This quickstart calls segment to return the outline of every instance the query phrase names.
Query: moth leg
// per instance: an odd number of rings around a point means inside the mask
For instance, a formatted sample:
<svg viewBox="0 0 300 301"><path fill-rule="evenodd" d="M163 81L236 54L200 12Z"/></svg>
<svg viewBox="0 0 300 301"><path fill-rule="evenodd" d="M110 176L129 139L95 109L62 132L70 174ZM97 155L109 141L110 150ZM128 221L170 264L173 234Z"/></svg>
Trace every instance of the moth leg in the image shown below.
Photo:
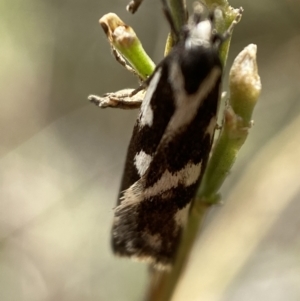
<svg viewBox="0 0 300 301"><path fill-rule="evenodd" d="M145 95L146 91L142 88L139 87L138 89L125 89L112 93L107 93L102 96L92 95L90 95L87 99L101 108L105 108L110 107L110 108L131 109L136 109L140 107Z"/></svg>
<svg viewBox="0 0 300 301"><path fill-rule="evenodd" d="M242 16L243 10L242 6L241 8L240 6L239 11L235 19L231 24L227 30L223 35L223 38L226 39L231 36L232 33L234 28L240 21Z"/></svg>
<svg viewBox="0 0 300 301"><path fill-rule="evenodd" d="M112 53L118 63L119 63L127 70L132 73L139 78L140 81L142 81L142 79L139 75L136 70L131 67L120 53L112 46L111 47Z"/></svg>
<svg viewBox="0 0 300 301"><path fill-rule="evenodd" d="M141 4L143 0L133 0L127 5L126 9L133 14L135 13Z"/></svg>
<svg viewBox="0 0 300 301"><path fill-rule="evenodd" d="M213 43L217 43L216 42L221 44L229 38L232 34L233 30L236 25L241 19L243 11L243 8L241 7L240 6L239 11L235 19L231 24L227 30L222 34L218 34L218 33L215 34L213 39ZM215 16L211 17L214 18L215 18Z"/></svg>

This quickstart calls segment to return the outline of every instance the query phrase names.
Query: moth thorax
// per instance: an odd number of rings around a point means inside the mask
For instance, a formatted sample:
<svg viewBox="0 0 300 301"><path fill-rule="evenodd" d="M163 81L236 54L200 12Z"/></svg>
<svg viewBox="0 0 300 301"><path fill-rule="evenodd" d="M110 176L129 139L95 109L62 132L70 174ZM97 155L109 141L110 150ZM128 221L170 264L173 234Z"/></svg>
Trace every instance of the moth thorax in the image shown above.
<svg viewBox="0 0 300 301"><path fill-rule="evenodd" d="M190 31L188 36L185 42L185 45L186 49L199 46L209 47L211 44L212 28L212 24L210 20L204 20L195 25L190 28Z"/></svg>

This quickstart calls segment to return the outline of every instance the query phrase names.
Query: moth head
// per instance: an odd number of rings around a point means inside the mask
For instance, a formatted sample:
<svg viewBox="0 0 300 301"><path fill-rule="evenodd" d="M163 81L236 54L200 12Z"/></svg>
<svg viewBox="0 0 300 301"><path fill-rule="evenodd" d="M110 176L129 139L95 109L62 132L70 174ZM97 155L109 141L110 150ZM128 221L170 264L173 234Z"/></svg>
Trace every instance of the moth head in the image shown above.
<svg viewBox="0 0 300 301"><path fill-rule="evenodd" d="M194 12L188 23L184 29L184 33L185 47L188 49L194 47L200 46L209 47L213 44L216 33L214 26L214 21L216 17L219 18L218 14L220 13L218 9L216 9L207 14L207 10L203 5L198 2L194 2Z"/></svg>
<svg viewBox="0 0 300 301"><path fill-rule="evenodd" d="M192 26L188 26L190 27L185 42L185 47L187 48L191 48L197 46L204 46L208 47L211 45L212 37L212 29L213 29L211 21L209 19L205 19L207 20L201 21L197 24Z"/></svg>

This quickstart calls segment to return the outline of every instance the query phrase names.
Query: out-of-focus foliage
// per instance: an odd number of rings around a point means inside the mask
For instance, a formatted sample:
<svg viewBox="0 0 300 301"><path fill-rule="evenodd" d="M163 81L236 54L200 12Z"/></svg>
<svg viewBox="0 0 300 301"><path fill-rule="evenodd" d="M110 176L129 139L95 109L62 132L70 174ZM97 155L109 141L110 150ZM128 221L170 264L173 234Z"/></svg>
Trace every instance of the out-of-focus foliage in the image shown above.
<svg viewBox="0 0 300 301"><path fill-rule="evenodd" d="M115 205L127 145L137 112L98 109L86 101L86 96L137 86L136 79L114 61L98 20L105 13L113 11L134 28L151 57L157 62L161 60L168 28L160 9L159 1L145 1L135 16L124 11L127 1L5 0L0 2L0 84L0 138L0 301L63 300L77 301L108 300L141 300L147 279L146 266L115 258L111 255L109 243L112 209ZM225 205L213 209L203 233L196 246L186 274L177 293L178 300L183 300L189 291L189 300L247 301L252 300L300 300L299 230L300 192L299 170L300 84L300 4L296 1L235 1L229 2L236 7L242 5L245 10L242 21L235 30L228 62L228 68L237 53L250 43L258 45L258 64L263 90L254 114L255 124L232 172L222 190Z"/></svg>

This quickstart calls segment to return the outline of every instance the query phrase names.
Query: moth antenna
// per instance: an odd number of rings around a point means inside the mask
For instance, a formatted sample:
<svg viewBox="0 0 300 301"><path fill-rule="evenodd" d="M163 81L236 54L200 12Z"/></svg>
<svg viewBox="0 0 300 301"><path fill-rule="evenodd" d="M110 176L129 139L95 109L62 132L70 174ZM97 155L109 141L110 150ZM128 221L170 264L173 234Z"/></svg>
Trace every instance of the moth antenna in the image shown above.
<svg viewBox="0 0 300 301"><path fill-rule="evenodd" d="M176 40L179 40L180 35L178 30L176 29L172 16L170 9L170 8L167 3L167 0L162 0L163 10L164 13L168 22L169 22L170 27L172 32L175 36Z"/></svg>

